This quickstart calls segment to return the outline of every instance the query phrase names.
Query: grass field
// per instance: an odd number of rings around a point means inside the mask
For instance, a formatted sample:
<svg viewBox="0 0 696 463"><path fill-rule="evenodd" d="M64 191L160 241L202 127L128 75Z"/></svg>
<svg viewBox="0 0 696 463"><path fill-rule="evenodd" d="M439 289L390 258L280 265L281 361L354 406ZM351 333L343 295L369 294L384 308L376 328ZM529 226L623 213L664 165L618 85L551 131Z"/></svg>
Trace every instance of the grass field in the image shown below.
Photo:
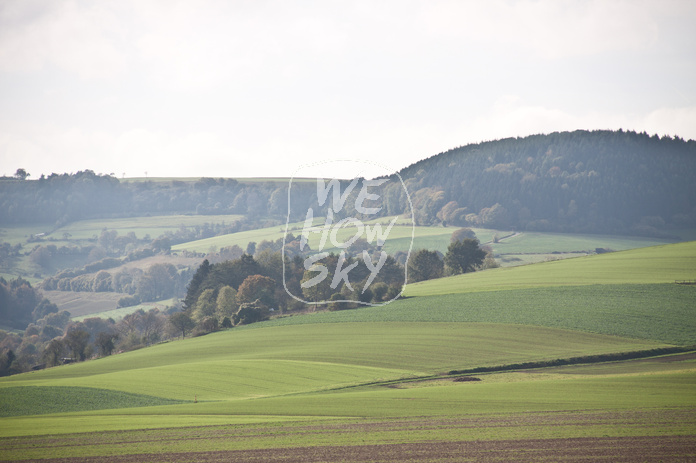
<svg viewBox="0 0 696 463"><path fill-rule="evenodd" d="M242 215L170 215L166 216L137 217L129 218L85 220L71 223L54 231L51 235L58 239L65 233L70 233L71 239L88 239L94 236L99 236L104 229L118 231L119 235L125 235L130 232L134 232L138 238L142 239L145 235L155 238L169 231L175 231L182 226L189 227L201 226L206 223L212 224L231 223L242 218Z"/></svg>
<svg viewBox="0 0 696 463"><path fill-rule="evenodd" d="M696 243L685 243L484 272L408 286L410 297L382 307L287 317L81 363L0 379L0 460L43 458L103 457L102 462L121 454L128 461L461 461L463 449L474 459L519 460L522 451L529 461L588 458L618 461L690 459L696 454L696 355L689 353L637 360L482 374L476 382L453 382L447 371L696 343L696 328L693 313L696 288L672 284L695 269ZM52 397L65 398L66 408L43 410L42 403Z"/></svg>
<svg viewBox="0 0 696 463"><path fill-rule="evenodd" d="M457 293L543 287L604 284L633 284L672 283L676 280L690 280L696 278L696 241L684 243L649 247L619 252L537 264L523 267L494 269L408 285L404 293L407 296L426 296Z"/></svg>
<svg viewBox="0 0 696 463"><path fill-rule="evenodd" d="M531 232L515 233L502 230L475 228L473 230L481 243L492 247L495 254L503 257L500 261L503 267L547 260L574 257L579 253L586 254L593 253L598 247L617 251L669 243L667 240L627 236L568 234ZM446 253L452 233L460 227L431 227L421 226L411 227L409 220L400 217L389 233L384 248L390 254L400 251L427 249ZM251 240L257 243L264 240L274 241L285 236L285 226L276 226L257 230L240 232L176 245L173 250L186 250L200 252L206 252L228 246L237 245L244 249ZM354 225L340 229L336 234L336 240L342 243L351 238L357 231ZM380 222L383 232L394 217L384 217L363 223L372 226ZM311 249L318 250L321 238L321 233L310 233L309 244ZM302 233L304 222L297 222L289 225L290 232L297 236ZM323 250L330 252L340 252L339 248L327 244ZM323 219L317 217L314 222L317 228L323 224ZM493 242L496 235L500 237L511 237L503 239L497 243ZM514 257L520 260L505 260L506 256Z"/></svg>

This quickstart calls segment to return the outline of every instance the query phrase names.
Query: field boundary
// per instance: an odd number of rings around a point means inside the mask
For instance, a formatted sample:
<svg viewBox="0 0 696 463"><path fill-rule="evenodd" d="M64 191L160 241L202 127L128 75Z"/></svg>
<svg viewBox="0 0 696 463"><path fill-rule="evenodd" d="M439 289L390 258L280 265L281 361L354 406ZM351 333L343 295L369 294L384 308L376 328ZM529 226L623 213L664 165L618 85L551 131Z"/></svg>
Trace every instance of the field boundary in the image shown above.
<svg viewBox="0 0 696 463"><path fill-rule="evenodd" d="M675 280L675 284L686 285L696 285L696 280Z"/></svg>
<svg viewBox="0 0 696 463"><path fill-rule="evenodd" d="M658 348L654 349L637 351L592 355L562 359L557 359L546 361L520 363L488 367L479 367L462 370L453 370L448 373L449 376L453 376L470 374L506 371L526 369L533 369L560 366L598 363L616 361L632 360L636 359L654 357L679 353L696 352L696 344L691 346Z"/></svg>
<svg viewBox="0 0 696 463"><path fill-rule="evenodd" d="M681 353L696 353L696 345L681 346L658 348L646 350L613 353L554 359L545 361L531 362L484 367L478 367L461 370L452 370L446 373L369 382L344 386L324 390L323 392L332 391L330 392L356 388L376 386L395 387L399 384L406 383L412 383L452 378L465 377L472 374L546 368L560 366L589 364L650 358ZM287 395L305 394L301 393L291 393Z"/></svg>

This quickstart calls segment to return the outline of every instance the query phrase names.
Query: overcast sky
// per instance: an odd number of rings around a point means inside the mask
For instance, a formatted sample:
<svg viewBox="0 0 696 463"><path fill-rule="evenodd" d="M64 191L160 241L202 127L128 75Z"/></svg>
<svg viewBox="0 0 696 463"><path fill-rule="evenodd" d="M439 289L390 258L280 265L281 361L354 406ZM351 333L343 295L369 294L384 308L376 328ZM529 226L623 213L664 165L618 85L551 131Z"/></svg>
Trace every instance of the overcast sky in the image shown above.
<svg viewBox="0 0 696 463"><path fill-rule="evenodd" d="M11 175L22 166L34 177L88 169L121 177L204 176L223 177L290 176L302 165L333 159L370 159L395 170L453 147L492 139L576 129L627 129L696 139L696 6L694 1L326 1L104 1L0 0L0 174ZM323 176L349 177L353 174L327 163Z"/></svg>

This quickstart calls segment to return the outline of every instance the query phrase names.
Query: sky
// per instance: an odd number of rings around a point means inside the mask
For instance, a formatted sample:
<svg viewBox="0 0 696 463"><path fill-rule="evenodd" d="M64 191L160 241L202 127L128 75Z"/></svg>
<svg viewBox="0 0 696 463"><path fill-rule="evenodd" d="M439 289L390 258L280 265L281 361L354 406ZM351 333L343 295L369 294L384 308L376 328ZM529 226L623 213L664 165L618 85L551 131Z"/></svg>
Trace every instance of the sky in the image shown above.
<svg viewBox="0 0 696 463"><path fill-rule="evenodd" d="M452 148L488 140L567 130L624 129L696 140L696 1L590 1L540 0L536 1L342 0L296 1L0 0L0 174L12 175L22 167L32 176L87 170L123 177L291 177L297 172L319 176L349 178L356 174L345 165L357 165L365 177L395 170ZM372 172L363 161L380 164Z"/></svg>

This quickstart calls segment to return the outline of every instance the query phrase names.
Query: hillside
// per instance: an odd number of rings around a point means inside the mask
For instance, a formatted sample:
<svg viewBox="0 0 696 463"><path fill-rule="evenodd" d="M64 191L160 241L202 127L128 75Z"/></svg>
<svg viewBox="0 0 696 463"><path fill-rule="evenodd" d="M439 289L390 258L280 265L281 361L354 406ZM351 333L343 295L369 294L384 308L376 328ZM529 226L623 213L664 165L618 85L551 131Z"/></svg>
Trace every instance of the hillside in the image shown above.
<svg viewBox="0 0 696 463"><path fill-rule="evenodd" d="M250 455L224 452L275 451L259 458L266 462L291 452L302 452L297 461L339 461L340 457L323 454L342 445L351 452L366 445L389 443L402 452L405 444L466 445L478 440L499 444L506 440L539 439L540 425L544 426L543 438L553 448L571 438L634 438L647 446L657 436L679 446L694 432L693 353L686 353L645 359L481 374L469 382L454 382L447 371L637 351L660 353L657 349L695 342L692 311L693 287L660 282L665 278L693 271L696 243L685 243L506 269L505 275L518 289L501 289L480 284L479 291L412 297L382 307L292 316L79 363L0 379L0 408L4 425L0 430L0 459L64 458L128 455L129 461L249 461ZM547 267L564 282L572 275L588 275L604 267L620 268L629 261L637 277L621 276L604 284L547 287ZM436 293L438 280L412 286L416 290ZM617 456L622 446L616 441L602 449L604 455ZM626 330L622 333L605 332L611 318ZM205 460L196 452L222 452ZM65 444L55 449L56 434ZM385 461L404 460L392 453ZM466 276L444 280L460 283ZM379 449L368 449L373 460Z"/></svg>
<svg viewBox="0 0 696 463"><path fill-rule="evenodd" d="M696 141L620 131L575 131L506 139L464 146L425 159L399 171L409 192L417 225L441 224L490 228L585 233L616 233L669 238L674 229L693 227L696 222L696 209L692 200L696 195ZM284 222L288 214L288 183L281 179L157 179L129 182L88 170L74 174L55 174L35 180L0 178L0 224L49 223L57 228L77 220L175 214L242 214L253 220L267 219ZM291 202L291 220L303 220L309 204L316 203L316 187L310 179L299 179L293 182L296 189ZM398 181L384 186L381 215L402 215L412 213ZM326 209L315 211L315 216L325 216Z"/></svg>
<svg viewBox="0 0 696 463"><path fill-rule="evenodd" d="M655 246L624 251L536 264L522 267L494 269L433 280L408 285L404 292L406 297L437 295L507 289L580 285L672 283L676 280L692 280L696 278L696 241Z"/></svg>
<svg viewBox="0 0 696 463"><path fill-rule="evenodd" d="M500 140L464 146L436 155L407 167L399 172L407 184L413 202L417 221L423 224L445 221L449 224L545 231L641 234L658 236L673 227L693 226L696 216L693 200L696 195L696 142L621 131L575 131Z"/></svg>

